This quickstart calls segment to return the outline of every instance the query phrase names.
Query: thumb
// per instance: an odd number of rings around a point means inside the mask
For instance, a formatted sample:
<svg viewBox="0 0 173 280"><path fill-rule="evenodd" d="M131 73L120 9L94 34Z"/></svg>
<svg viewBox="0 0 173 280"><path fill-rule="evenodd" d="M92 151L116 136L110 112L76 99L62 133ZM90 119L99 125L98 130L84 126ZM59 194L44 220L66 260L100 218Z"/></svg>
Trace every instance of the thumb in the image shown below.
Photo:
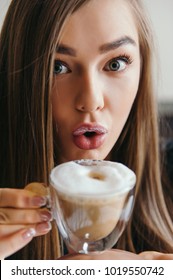
<svg viewBox="0 0 173 280"><path fill-rule="evenodd" d="M2 239L1 238L0 245L0 260L2 260L19 250L28 244L36 234L36 230L33 228L26 228L16 232L9 236Z"/></svg>

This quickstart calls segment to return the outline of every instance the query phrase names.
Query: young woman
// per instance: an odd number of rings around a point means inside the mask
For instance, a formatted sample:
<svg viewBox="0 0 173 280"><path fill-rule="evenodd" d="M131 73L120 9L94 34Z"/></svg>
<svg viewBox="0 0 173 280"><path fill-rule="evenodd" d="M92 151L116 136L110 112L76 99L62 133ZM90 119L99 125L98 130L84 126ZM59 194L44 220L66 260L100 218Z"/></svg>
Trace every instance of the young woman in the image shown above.
<svg viewBox="0 0 173 280"><path fill-rule="evenodd" d="M113 250L103 253L101 258L158 258L169 258L173 256L162 253L173 253L173 227L171 214L173 209L171 188L161 180L161 171L156 103L152 86L152 69L153 36L140 0L62 0L41 0L33 1L13 0L11 4L4 23L0 39L0 161L0 246L1 258L6 258L11 255L11 259L55 259L62 255L57 229L53 223L50 211L45 207L45 197L36 194L41 183L49 186L49 173L53 166L67 161L82 158L105 159L122 162L134 171L137 177L135 206L132 217L124 233L119 240L115 247L125 251ZM23 189L26 185L33 182L38 182L33 185L36 193ZM163 254L144 253L136 255L145 251L157 251ZM66 258L82 258L82 256L70 255Z"/></svg>

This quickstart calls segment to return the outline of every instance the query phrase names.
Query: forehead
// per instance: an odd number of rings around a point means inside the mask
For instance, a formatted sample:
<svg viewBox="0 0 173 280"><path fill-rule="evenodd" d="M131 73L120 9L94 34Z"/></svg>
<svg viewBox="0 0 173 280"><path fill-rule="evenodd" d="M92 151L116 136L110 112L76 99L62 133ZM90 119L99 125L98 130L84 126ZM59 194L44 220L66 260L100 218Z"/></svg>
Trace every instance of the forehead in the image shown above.
<svg viewBox="0 0 173 280"><path fill-rule="evenodd" d="M74 46L75 48L82 44L82 42L90 44L90 48L96 45L100 45L118 38L126 36L131 37L138 44L138 33L133 14L131 10L130 6L127 0L91 0L85 4L72 14L66 23L62 31L61 41L65 44Z"/></svg>

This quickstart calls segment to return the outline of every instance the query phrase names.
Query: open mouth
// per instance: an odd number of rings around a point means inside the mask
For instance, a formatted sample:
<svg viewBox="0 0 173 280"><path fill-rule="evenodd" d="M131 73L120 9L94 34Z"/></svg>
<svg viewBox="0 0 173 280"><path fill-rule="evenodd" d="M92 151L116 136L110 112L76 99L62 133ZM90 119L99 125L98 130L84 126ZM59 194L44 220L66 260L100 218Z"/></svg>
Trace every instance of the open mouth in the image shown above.
<svg viewBox="0 0 173 280"><path fill-rule="evenodd" d="M92 149L96 149L100 147L103 143L105 139L107 132L108 132L107 129L99 125L84 124L80 126L75 130L73 132L73 139L74 143L78 148L86 150Z"/></svg>
<svg viewBox="0 0 173 280"><path fill-rule="evenodd" d="M91 132L89 131L87 132L86 133L85 131L84 136L89 138L95 136L96 134L96 132L92 131Z"/></svg>

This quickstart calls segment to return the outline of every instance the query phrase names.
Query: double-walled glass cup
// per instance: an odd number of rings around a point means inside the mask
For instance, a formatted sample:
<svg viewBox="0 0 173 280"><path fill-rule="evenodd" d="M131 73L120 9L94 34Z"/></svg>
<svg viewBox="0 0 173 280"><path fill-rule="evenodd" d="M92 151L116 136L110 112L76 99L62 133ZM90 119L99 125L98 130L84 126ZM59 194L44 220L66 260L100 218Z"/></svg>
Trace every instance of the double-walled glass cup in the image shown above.
<svg viewBox="0 0 173 280"><path fill-rule="evenodd" d="M92 160L78 160L61 164L53 169L50 175L50 179L52 202L52 208L54 219L55 219L60 232L68 248L70 248L75 252L88 254L91 253L101 252L112 247L117 241L124 229L132 211L134 199L134 190L136 179L135 174L128 168L122 164L108 161Z"/></svg>

